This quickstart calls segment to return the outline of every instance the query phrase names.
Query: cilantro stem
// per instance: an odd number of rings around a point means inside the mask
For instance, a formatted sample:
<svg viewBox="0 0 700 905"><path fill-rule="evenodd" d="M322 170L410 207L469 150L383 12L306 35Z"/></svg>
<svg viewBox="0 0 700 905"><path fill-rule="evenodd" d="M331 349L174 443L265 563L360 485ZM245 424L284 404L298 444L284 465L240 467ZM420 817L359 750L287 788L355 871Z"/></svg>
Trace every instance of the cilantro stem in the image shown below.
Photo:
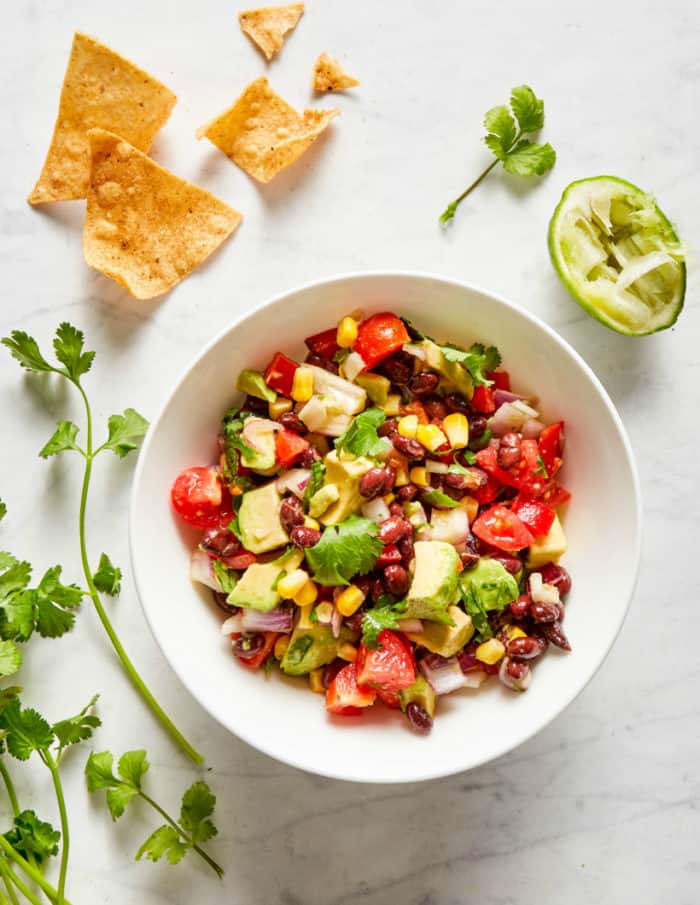
<svg viewBox="0 0 700 905"><path fill-rule="evenodd" d="M40 752L41 757L51 773L60 817L61 829L61 854L56 904L65 905L65 886L70 845L70 837L68 819L63 789L57 765L50 751L47 747Z"/></svg>
<svg viewBox="0 0 700 905"><path fill-rule="evenodd" d="M144 792L139 790L138 795L160 814L173 829L192 846L193 850L197 852L204 860L215 872L220 879L224 873L224 869L208 855L198 844L194 843L192 838L169 814Z"/></svg>
<svg viewBox="0 0 700 905"><path fill-rule="evenodd" d="M53 902L57 902L57 891L51 886L38 869L34 867L21 855L17 852L2 834L0 834L0 848L5 855L16 863L18 867L42 889L49 899ZM64 898L64 905L70 905L68 900Z"/></svg>
<svg viewBox="0 0 700 905"><path fill-rule="evenodd" d="M86 533L86 512L93 460L103 447L93 451L93 429L91 408L86 394L79 382L72 381L82 396L86 413L86 453L79 514L79 531L82 566L92 602L99 618L127 674L154 715L180 748L197 764L203 763L204 759L177 728L161 707L135 668L120 641L103 606L94 582L87 552Z"/></svg>
<svg viewBox="0 0 700 905"><path fill-rule="evenodd" d="M20 810L15 788L12 780L6 765L4 759L0 758L0 775L4 782L14 817L17 817L20 812Z"/></svg>
<svg viewBox="0 0 700 905"><path fill-rule="evenodd" d="M18 900L12 884L12 881L8 875L11 871L9 865L3 857L0 861L0 871L2 874L3 880L8 896L10 902L14 905L20 905ZM3 898L6 903L9 900Z"/></svg>
<svg viewBox="0 0 700 905"><path fill-rule="evenodd" d="M26 899L32 905L43 905L38 896L30 890L27 886L12 870L8 864L2 862L0 869L3 874L3 878L7 886L13 905L19 905L16 895L9 882L15 885Z"/></svg>

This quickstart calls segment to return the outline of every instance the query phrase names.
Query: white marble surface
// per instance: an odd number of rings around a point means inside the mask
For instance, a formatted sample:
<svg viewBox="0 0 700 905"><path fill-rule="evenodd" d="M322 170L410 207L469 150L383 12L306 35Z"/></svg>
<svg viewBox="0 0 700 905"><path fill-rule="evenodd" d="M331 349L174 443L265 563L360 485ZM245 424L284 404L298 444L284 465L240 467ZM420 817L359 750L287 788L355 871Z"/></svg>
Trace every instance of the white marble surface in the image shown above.
<svg viewBox="0 0 700 905"><path fill-rule="evenodd" d="M267 67L238 30L232 0L121 0L119 4L81 0L20 0L5 6L0 33L0 329L27 328L44 342L65 317L84 328L99 356L88 383L100 419L129 404L152 416L186 362L239 312L292 285L338 272L372 268L416 268L473 281L515 300L557 328L593 366L614 399L630 432L643 480L646 521L641 577L627 623L607 664L571 708L533 741L492 765L436 783L406 787L367 787L317 779L271 761L231 737L206 717L177 683L149 635L129 578L111 610L127 646L162 701L208 756L221 833L211 849L227 869L223 887L196 861L177 867L133 863L135 847L154 822L139 808L112 827L102 804L86 798L79 751L65 767L74 832L69 887L73 903L136 905L232 902L242 905L455 904L469 901L495 905L697 902L700 877L698 669L697 493L698 319L692 273L686 310L675 330L639 341L620 338L586 317L563 293L550 267L545 244L546 223L563 187L574 177L613 172L653 190L690 243L699 237L700 183L697 178L700 11L690 1L529 3L308 0L306 15L277 62ZM140 304L82 263L80 202L30 210L24 200L39 171L52 126L72 30L90 31L164 79L181 98L153 153L160 162L218 194L246 215L240 231L209 264L160 301ZM68 457L48 464L35 457L57 418L78 415L74 400L25 380L4 355L0 359L0 407L3 417L1 494L10 505L1 543L42 565L64 562L68 576L80 578L75 527L79 465ZM363 87L336 100L344 114L304 160L266 187L256 185L212 147L194 140L195 127L230 103L247 81L267 70L275 88L297 105L309 103L310 66L324 48L341 56ZM73 711L97 689L102 693L100 747L148 747L154 766L151 786L171 805L196 774L156 727L118 668L87 605L73 634L58 642L33 641L23 676L31 700L56 718ZM527 185L495 172L463 209L447 235L436 226L438 212L488 160L479 140L481 115L526 80L547 100L547 134L560 156L550 177ZM133 462L100 462L89 517L91 548L128 567L126 511ZM48 779L30 768L16 769L27 804L47 799Z"/></svg>

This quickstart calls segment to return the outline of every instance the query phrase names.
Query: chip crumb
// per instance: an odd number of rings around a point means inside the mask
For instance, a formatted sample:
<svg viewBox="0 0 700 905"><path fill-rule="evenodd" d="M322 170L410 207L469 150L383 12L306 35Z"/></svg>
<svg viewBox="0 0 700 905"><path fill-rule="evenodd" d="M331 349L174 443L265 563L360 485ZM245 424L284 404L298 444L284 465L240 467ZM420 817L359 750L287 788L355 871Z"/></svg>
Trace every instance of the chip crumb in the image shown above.
<svg viewBox="0 0 700 905"><path fill-rule="evenodd" d="M315 91L323 93L339 92L357 86L361 83L355 78L346 73L339 62L324 51L318 58L314 66L312 81L312 86Z"/></svg>
<svg viewBox="0 0 700 905"><path fill-rule="evenodd" d="M267 7L244 11L239 14L239 22L242 29L263 53L268 61L280 51L288 35L296 26L304 11L304 3L296 3L278 7Z"/></svg>

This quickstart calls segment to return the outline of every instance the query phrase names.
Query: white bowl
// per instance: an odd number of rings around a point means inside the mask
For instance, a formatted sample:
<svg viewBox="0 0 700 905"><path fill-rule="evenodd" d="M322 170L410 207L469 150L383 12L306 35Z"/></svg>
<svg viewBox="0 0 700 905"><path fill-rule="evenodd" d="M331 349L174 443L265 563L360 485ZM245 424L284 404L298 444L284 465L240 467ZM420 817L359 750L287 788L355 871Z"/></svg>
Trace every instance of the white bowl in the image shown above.
<svg viewBox="0 0 700 905"><path fill-rule="evenodd" d="M338 277L296 289L264 305L229 327L198 356L179 382L148 432L136 471L130 517L131 556L138 593L155 638L175 672L197 700L221 724L259 750L291 765L329 777L368 782L400 782L425 780L467 770L506 753L543 728L575 698L599 668L619 632L635 585L640 551L640 492L633 457L622 423L603 387L578 354L541 321L502 299L463 284L438 277L407 273L373 273ZM236 401L235 378L242 367L262 368L277 349L302 357L304 337L329 327L358 306L368 313L389 309L406 316L437 339L466 345L477 339L498 345L515 387L538 395L546 420L565 419L567 428L566 462L561 477L573 495L564 522L570 548L564 560L574 582L567 606L566 631L574 649L569 655L553 649L535 666L532 687L522 696L508 691L495 679L479 690L463 690L440 699L432 733L425 738L412 733L403 715L378 706L359 718L328 718L322 696L310 692L306 681L284 678L275 671L269 681L238 666L231 653L229 641L218 632L223 616L210 601L209 592L192 585L188 577L189 554L197 536L174 517L169 504L170 485L181 468L215 462L217 433L222 414Z"/></svg>

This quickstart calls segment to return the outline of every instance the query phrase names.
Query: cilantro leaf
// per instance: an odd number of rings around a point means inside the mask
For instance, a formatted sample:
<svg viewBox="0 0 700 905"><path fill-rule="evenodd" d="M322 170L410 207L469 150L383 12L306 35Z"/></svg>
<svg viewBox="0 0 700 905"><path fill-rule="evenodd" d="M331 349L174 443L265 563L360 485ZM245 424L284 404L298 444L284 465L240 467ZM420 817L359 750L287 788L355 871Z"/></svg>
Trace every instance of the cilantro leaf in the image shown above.
<svg viewBox="0 0 700 905"><path fill-rule="evenodd" d="M4 501L0 498L0 522L6 515L7 511L7 507Z"/></svg>
<svg viewBox="0 0 700 905"><path fill-rule="evenodd" d="M230 569L218 560L212 560L212 565L214 574L220 586L223 593L228 594L232 592L238 582L238 577L236 572Z"/></svg>
<svg viewBox="0 0 700 905"><path fill-rule="evenodd" d="M14 592L22 590L27 587L32 569L31 564L26 561L19 562L10 553L3 553L0 568L6 569L0 576L0 600L7 598Z"/></svg>
<svg viewBox="0 0 700 905"><path fill-rule="evenodd" d="M378 436L377 428L386 420L386 416L382 409L374 407L365 410L354 418L346 432L335 440L335 446L338 451L346 451L358 457L363 456L369 456L376 457L387 451L391 445L389 440Z"/></svg>
<svg viewBox="0 0 700 905"><path fill-rule="evenodd" d="M461 573L459 581L460 592L465 609L472 619L478 641L488 640L493 634L488 618L489 611L501 611L511 602L518 597L519 589L516 580L505 570L501 564L489 559L481 559L474 568Z"/></svg>
<svg viewBox="0 0 700 905"><path fill-rule="evenodd" d="M51 372L57 369L48 363L41 353L36 340L25 332L20 330L13 330L9 337L4 337L0 342L9 349L12 356L24 369L35 372Z"/></svg>
<svg viewBox="0 0 700 905"><path fill-rule="evenodd" d="M434 489L421 495L421 500L435 506L450 509L459 508L460 503L440 490Z"/></svg>
<svg viewBox="0 0 700 905"><path fill-rule="evenodd" d="M91 351L83 352L84 340L84 333L68 323L63 321L58 328L53 343L56 357L65 366L65 372L70 379L77 383L82 375L90 370L95 353Z"/></svg>
<svg viewBox="0 0 700 905"><path fill-rule="evenodd" d="M544 126L544 102L536 96L532 89L525 84L512 89L510 99L510 106L517 120L521 133L526 134L539 131Z"/></svg>
<svg viewBox="0 0 700 905"><path fill-rule="evenodd" d="M11 640L0 640L0 677L6 677L12 675L18 671L22 662L22 654L18 646Z"/></svg>
<svg viewBox="0 0 700 905"><path fill-rule="evenodd" d="M314 495L323 485L325 479L326 467L322 460L316 460L311 467L311 474L308 482L305 488L302 503L307 510L311 499Z"/></svg>
<svg viewBox="0 0 700 905"><path fill-rule="evenodd" d="M239 409L231 409L224 416L222 420L222 430L224 441L224 453L226 464L224 478L228 484L238 475L241 454L251 458L255 456L255 452L245 440L242 435L243 426L247 416L242 416Z"/></svg>
<svg viewBox="0 0 700 905"><path fill-rule="evenodd" d="M27 641L31 636L35 628L36 614L36 590L28 590L18 593L14 593L4 600L0 600L0 637L6 640Z"/></svg>
<svg viewBox="0 0 700 905"><path fill-rule="evenodd" d="M191 837L194 843L202 843L217 835L217 829L210 818L214 811L216 801L216 797L206 783L202 781L198 781L188 788L184 794L182 800L180 816L180 824Z"/></svg>
<svg viewBox="0 0 700 905"><path fill-rule="evenodd" d="M150 423L132 408L127 408L122 415L112 415L108 420L108 440L104 443L102 448L110 449L121 458L125 457L129 452L138 448L141 441L147 430Z"/></svg>
<svg viewBox="0 0 700 905"><path fill-rule="evenodd" d="M538 144L522 139L508 155L503 162L504 169L511 174L522 176L542 176L552 168L556 161L556 153L550 144Z"/></svg>
<svg viewBox="0 0 700 905"><path fill-rule="evenodd" d="M53 724L52 729L59 743L59 758L62 749L88 739L92 737L93 731L101 725L101 720L89 712L95 705L99 695L94 695L85 707L76 715Z"/></svg>
<svg viewBox="0 0 700 905"><path fill-rule="evenodd" d="M305 552L307 561L314 574L314 580L321 585L329 586L346 585L353 576L366 574L372 569L383 548L381 540L377 537L378 527L374 521L362 517L352 516L338 525L325 528L320 540L315 546L307 548Z"/></svg>
<svg viewBox="0 0 700 905"><path fill-rule="evenodd" d="M501 357L497 348L493 346L486 348L480 343L473 343L468 350L449 344L439 348L448 361L458 363L467 369L475 386L482 385L491 385L492 381L487 378L486 374L498 368L501 362Z"/></svg>
<svg viewBox="0 0 700 905"><path fill-rule="evenodd" d="M39 751L48 749L54 741L54 733L46 720L35 710L31 708L22 708L19 700L14 699L4 710L0 716L0 727L5 731L5 743L10 754L19 760L27 760L33 751Z"/></svg>
<svg viewBox="0 0 700 905"><path fill-rule="evenodd" d="M75 584L65 585L61 583L60 578L62 567L57 565L47 570L36 590L36 629L41 636L54 638L63 635L73 627L75 620L75 614L71 611L80 606L83 595L82 590Z"/></svg>
<svg viewBox="0 0 700 905"><path fill-rule="evenodd" d="M489 110L484 117L484 126L487 132L484 141L495 156L500 160L504 160L514 142L516 135L516 126L512 115L505 105L500 105Z"/></svg>
<svg viewBox="0 0 700 905"><path fill-rule="evenodd" d="M393 605L375 607L366 611L363 616L362 627L362 639L366 647L370 649L375 649L380 646L378 638L379 634L385 629L390 629L394 630L398 628L398 624L397 611Z"/></svg>
<svg viewBox="0 0 700 905"><path fill-rule="evenodd" d="M61 834L49 823L40 819L33 810L24 810L15 817L12 829L4 834L5 838L19 854L26 858L33 855L38 864L43 864L48 858L57 854Z"/></svg>
<svg viewBox="0 0 700 905"><path fill-rule="evenodd" d="M63 451L72 450L82 453L81 448L77 445L76 440L79 430L78 426L72 422L63 420L58 422L56 430L50 439L39 452L40 458L47 458L58 454Z"/></svg>
<svg viewBox="0 0 700 905"><path fill-rule="evenodd" d="M113 765L113 755L108 751L97 753L93 752L90 754L86 763L85 770L88 790L91 792L101 789L108 789L118 785L120 781L114 774L112 769Z"/></svg>
<svg viewBox="0 0 700 905"><path fill-rule="evenodd" d="M112 819L117 820L124 812L127 805L140 792L140 779L148 768L145 751L127 752L119 761L120 774L125 778L121 779L113 774L113 755L108 751L90 754L85 769L88 790L92 792L102 789L107 789L106 800Z"/></svg>
<svg viewBox="0 0 700 905"><path fill-rule="evenodd" d="M539 453L537 459L538 463L538 467L535 471L535 473L545 478L549 478L549 473L546 467L546 465L541 455Z"/></svg>
<svg viewBox="0 0 700 905"><path fill-rule="evenodd" d="M129 783L140 791L141 788L141 781L143 777L148 770L150 765L147 759L146 751L142 749L129 751L124 753L119 760L118 765L118 771L123 780Z"/></svg>
<svg viewBox="0 0 700 905"><path fill-rule="evenodd" d="M93 574L93 582L98 590L111 596L119 595L121 585L122 573L120 568L112 564L106 553L102 553L99 562L97 570Z"/></svg>
<svg viewBox="0 0 700 905"><path fill-rule="evenodd" d="M187 843L181 839L180 835L173 827L164 824L155 830L140 847L135 857L139 861L143 856L156 863L164 854L170 864L178 864L187 852L189 847Z"/></svg>

